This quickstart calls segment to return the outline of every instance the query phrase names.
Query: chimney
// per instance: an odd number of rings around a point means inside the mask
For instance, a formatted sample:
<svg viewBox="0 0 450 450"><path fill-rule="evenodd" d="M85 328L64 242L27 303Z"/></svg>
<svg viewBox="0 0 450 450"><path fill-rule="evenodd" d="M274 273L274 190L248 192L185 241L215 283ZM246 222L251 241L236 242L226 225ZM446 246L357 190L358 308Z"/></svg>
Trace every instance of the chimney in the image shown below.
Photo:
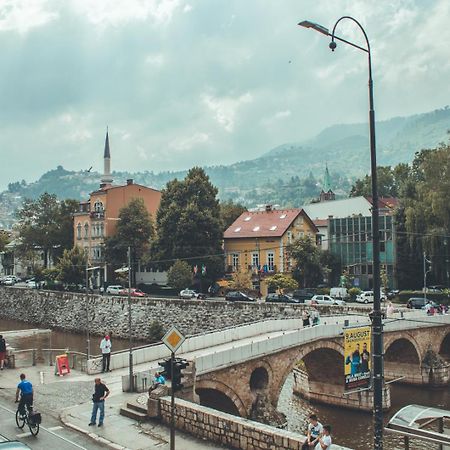
<svg viewBox="0 0 450 450"><path fill-rule="evenodd" d="M127 185L132 185L133 183L133 179L127 179Z"/></svg>
<svg viewBox="0 0 450 450"><path fill-rule="evenodd" d="M272 205L269 204L265 206L265 211L267 212L271 212L272 210Z"/></svg>

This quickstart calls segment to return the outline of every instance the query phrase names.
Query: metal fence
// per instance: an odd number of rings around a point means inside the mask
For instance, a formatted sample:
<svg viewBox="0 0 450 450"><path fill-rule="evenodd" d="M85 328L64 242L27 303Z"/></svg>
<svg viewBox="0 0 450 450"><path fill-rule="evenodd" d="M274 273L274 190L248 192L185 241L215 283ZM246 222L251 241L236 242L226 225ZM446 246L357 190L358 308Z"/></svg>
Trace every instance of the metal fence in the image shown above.
<svg viewBox="0 0 450 450"><path fill-rule="evenodd" d="M69 362L69 367L74 370L82 371L86 371L87 359L87 355L84 353L70 350L66 348L43 349L31 348L29 349L13 350L8 356L8 365L12 368L21 368L33 366L40 364L51 366L55 365L55 360L56 356L63 354L67 355Z"/></svg>

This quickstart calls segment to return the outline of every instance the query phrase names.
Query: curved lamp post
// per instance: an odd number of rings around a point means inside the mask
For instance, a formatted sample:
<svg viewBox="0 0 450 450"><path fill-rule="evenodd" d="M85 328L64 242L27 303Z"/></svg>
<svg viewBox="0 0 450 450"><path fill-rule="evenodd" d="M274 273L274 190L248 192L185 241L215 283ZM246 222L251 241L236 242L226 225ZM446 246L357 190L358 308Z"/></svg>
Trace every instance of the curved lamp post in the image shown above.
<svg viewBox="0 0 450 450"><path fill-rule="evenodd" d="M309 21L301 21L298 25L315 30L327 36L331 36L330 48L333 52L337 46L336 41L342 42L367 53L369 78L368 82L369 92L369 119L370 141L371 169L372 209L373 274L374 307L371 314L373 347L372 358L373 387L374 395L373 405L374 413L374 450L382 450L383 446L383 386L384 380L383 357L383 327L381 311L380 288L380 251L379 218L376 155L375 132L375 119L373 95L373 87L370 44L365 30L357 20L349 16L342 16L335 24L331 34L327 28ZM344 19L352 20L360 29L364 36L367 47L362 47L335 35L336 26Z"/></svg>

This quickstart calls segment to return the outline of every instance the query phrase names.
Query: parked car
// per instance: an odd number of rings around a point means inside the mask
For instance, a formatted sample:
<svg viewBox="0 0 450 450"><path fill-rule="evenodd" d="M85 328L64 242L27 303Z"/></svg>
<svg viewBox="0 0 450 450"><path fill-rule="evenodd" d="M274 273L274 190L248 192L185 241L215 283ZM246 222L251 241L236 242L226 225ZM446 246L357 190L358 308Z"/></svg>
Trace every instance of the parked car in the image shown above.
<svg viewBox="0 0 450 450"><path fill-rule="evenodd" d="M431 306L435 307L439 306L436 303L426 298L420 297L413 297L409 299L407 303L407 308L414 309L424 309L426 304L429 302L431 303Z"/></svg>
<svg viewBox="0 0 450 450"><path fill-rule="evenodd" d="M8 441L0 442L0 449L7 450L24 450L29 449L31 448L27 445L18 441L14 441L6 440Z"/></svg>
<svg viewBox="0 0 450 450"><path fill-rule="evenodd" d="M231 292L226 293L225 300L230 301L240 301L253 302L257 300L253 298L240 291L231 291Z"/></svg>
<svg viewBox="0 0 450 450"><path fill-rule="evenodd" d="M205 299L207 298L206 294L196 292L196 291L189 289L185 289L181 291L180 290L179 297L181 299L190 299L194 298L201 299Z"/></svg>
<svg viewBox="0 0 450 450"><path fill-rule="evenodd" d="M356 297L355 301L361 303L366 303L364 304L373 303L374 301L374 296L373 291L363 291ZM386 297L384 293L380 293L380 297L381 301L385 301Z"/></svg>
<svg viewBox="0 0 450 450"><path fill-rule="evenodd" d="M265 300L266 302L285 303L295 303L297 304L304 303L298 299L296 299L289 295L284 294L280 294L272 293L267 295Z"/></svg>
<svg viewBox="0 0 450 450"><path fill-rule="evenodd" d="M337 299L335 299L328 295L315 295L309 300L305 300L305 304L315 305L313 304L324 305L344 305L347 303L343 300Z"/></svg>
<svg viewBox="0 0 450 450"><path fill-rule="evenodd" d="M392 299L396 297L400 292L400 290L394 289L392 290L391 290L387 293L387 297L388 299Z"/></svg>
<svg viewBox="0 0 450 450"><path fill-rule="evenodd" d="M16 280L14 276L7 276L3 278L2 283L3 285L8 286L13 286L16 282Z"/></svg>
<svg viewBox="0 0 450 450"><path fill-rule="evenodd" d="M306 300L310 300L316 293L316 289L310 288L301 288L303 289L298 289L293 292L292 297L297 300L299 300L300 303L304 303Z"/></svg>
<svg viewBox="0 0 450 450"><path fill-rule="evenodd" d="M140 290L135 288L131 288L130 291L131 291L130 294L132 297L145 297L145 293ZM122 288L119 292L118 296L119 295L124 296L128 296L128 288Z"/></svg>
<svg viewBox="0 0 450 450"><path fill-rule="evenodd" d="M344 300L349 298L349 296L347 288L343 287L332 287L330 290L330 296L335 299L339 299Z"/></svg>
<svg viewBox="0 0 450 450"><path fill-rule="evenodd" d="M120 291L124 289L123 288L121 285L111 285L106 288L106 294L117 295L119 295Z"/></svg>
<svg viewBox="0 0 450 450"><path fill-rule="evenodd" d="M27 279L26 284L27 288L36 289L41 289L45 286L45 282L43 281L37 281L33 278L32 278L28 280Z"/></svg>

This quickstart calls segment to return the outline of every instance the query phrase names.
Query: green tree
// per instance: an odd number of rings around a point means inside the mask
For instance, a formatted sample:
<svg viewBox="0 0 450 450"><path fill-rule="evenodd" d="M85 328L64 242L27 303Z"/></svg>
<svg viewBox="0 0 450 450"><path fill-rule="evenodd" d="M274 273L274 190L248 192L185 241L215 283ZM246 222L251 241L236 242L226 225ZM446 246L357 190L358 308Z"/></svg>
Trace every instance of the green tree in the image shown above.
<svg viewBox="0 0 450 450"><path fill-rule="evenodd" d="M9 234L5 231L4 230L0 230L0 252L4 252L5 250L6 245L10 242L10 238Z"/></svg>
<svg viewBox="0 0 450 450"><path fill-rule="evenodd" d="M78 209L78 202L72 200L58 201L56 196L44 193L36 200L26 199L23 204L22 208L16 213L19 220L18 229L20 236L20 244L18 247L18 253L24 255L37 249L43 250L44 255L44 267L47 267L51 258L55 259L62 253L64 249L71 248L73 244L73 230L72 219L73 213Z"/></svg>
<svg viewBox="0 0 450 450"><path fill-rule="evenodd" d="M168 272L168 285L178 290L190 287L192 283L192 269L190 265L185 261L177 260L170 268Z"/></svg>
<svg viewBox="0 0 450 450"><path fill-rule="evenodd" d="M269 289L274 290L285 290L285 289L290 291L296 289L298 286L298 282L288 275L281 273L279 273L272 276L266 278L266 281L268 284Z"/></svg>
<svg viewBox="0 0 450 450"><path fill-rule="evenodd" d="M217 188L213 186L202 168L194 167L188 173L184 180L180 181L176 179L169 182L163 191L160 206L157 213L156 222L157 236L154 248L154 259L162 261L190 258L191 264L200 267L205 267L207 276L214 279L223 272L222 225L219 203L217 199ZM164 262L159 265L166 268L168 263Z"/></svg>
<svg viewBox="0 0 450 450"><path fill-rule="evenodd" d="M309 236L304 236L295 240L289 247L289 256L295 260L295 267L293 271L293 276L295 280L297 280L302 287L313 287L322 281L323 277L320 262L320 250L315 244L314 240Z"/></svg>
<svg viewBox="0 0 450 450"><path fill-rule="evenodd" d="M123 265L127 260L127 251L130 246L131 252L132 265L136 265L137 261L141 260L145 263L148 256L148 252L155 233L152 219L150 214L146 208L144 201L140 198L134 198L124 207L119 210L119 219L115 235L105 239L105 249L106 259L114 268ZM135 270L131 271L134 277ZM133 285L135 280L132 280Z"/></svg>
<svg viewBox="0 0 450 450"><path fill-rule="evenodd" d="M241 214L247 210L244 206L238 203L234 203L233 201L229 200L220 203L220 216L222 223L222 230L224 231L230 227L231 225Z"/></svg>
<svg viewBox="0 0 450 450"><path fill-rule="evenodd" d="M230 283L230 288L234 290L243 291L248 291L253 288L252 281L252 275L250 271L238 271L232 273L232 279Z"/></svg>
<svg viewBox="0 0 450 450"><path fill-rule="evenodd" d="M73 284L75 285L84 284L85 276L86 258L86 254L81 247L75 246L69 250L64 250L62 257L58 261L56 268L58 272L57 279L66 284Z"/></svg>

